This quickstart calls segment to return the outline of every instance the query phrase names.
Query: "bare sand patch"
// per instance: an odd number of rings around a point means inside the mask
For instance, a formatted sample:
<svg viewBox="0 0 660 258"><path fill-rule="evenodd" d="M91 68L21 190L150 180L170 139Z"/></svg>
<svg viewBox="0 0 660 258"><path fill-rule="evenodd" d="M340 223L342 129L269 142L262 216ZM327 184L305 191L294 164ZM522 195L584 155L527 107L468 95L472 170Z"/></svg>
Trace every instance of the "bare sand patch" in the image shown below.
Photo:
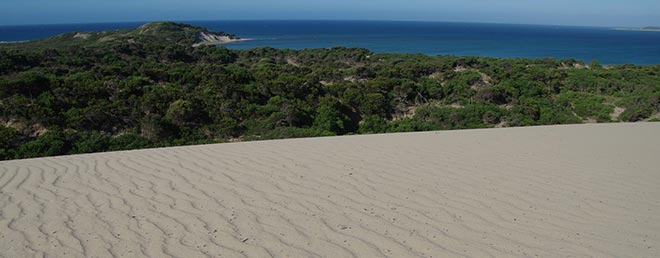
<svg viewBox="0 0 660 258"><path fill-rule="evenodd" d="M69 156L0 162L0 256L9 257L568 257L660 257L660 174L658 163L660 122L632 124L600 124L373 135L219 144Z"/></svg>
<svg viewBox="0 0 660 258"><path fill-rule="evenodd" d="M245 38L235 38L228 36L217 35L213 33L209 33L203 32L198 35L199 42L192 45L195 47L203 45L218 45L231 43L251 40L253 39Z"/></svg>

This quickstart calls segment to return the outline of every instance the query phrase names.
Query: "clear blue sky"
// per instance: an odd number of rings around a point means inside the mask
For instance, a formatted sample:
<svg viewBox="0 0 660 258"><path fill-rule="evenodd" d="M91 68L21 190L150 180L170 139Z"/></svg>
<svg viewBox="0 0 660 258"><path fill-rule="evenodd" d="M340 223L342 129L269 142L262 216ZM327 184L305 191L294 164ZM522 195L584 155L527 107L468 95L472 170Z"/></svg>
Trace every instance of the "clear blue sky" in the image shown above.
<svg viewBox="0 0 660 258"><path fill-rule="evenodd" d="M404 20L449 21L573 25L614 26L628 26L633 27L653 25L660 25L660 0L451 0L305 0L109 0L0 0L0 25L29 24L74 23L169 20L233 20L290 19L355 20Z"/></svg>

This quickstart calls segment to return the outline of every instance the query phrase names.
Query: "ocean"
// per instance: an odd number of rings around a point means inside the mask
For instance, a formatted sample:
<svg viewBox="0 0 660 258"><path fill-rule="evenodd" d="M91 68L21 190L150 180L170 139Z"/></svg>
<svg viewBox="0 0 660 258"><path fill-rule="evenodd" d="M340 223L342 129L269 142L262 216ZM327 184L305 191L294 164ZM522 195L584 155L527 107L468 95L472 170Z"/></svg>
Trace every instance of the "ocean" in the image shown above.
<svg viewBox="0 0 660 258"><path fill-rule="evenodd" d="M299 49L310 48L324 48L338 46L366 48L378 53L418 53L432 55L483 56L509 58L572 58L588 62L596 60L603 64L636 64L643 65L660 64L660 32L625 30L616 30L612 28L536 25L491 24L475 23L380 21L188 21L181 22L235 34L243 38L251 38L255 40L232 43L224 46L234 49L246 49L258 47L266 47ZM135 28L145 22L125 23L6 26L0 26L0 41L14 41L33 40L73 31L88 31Z"/></svg>

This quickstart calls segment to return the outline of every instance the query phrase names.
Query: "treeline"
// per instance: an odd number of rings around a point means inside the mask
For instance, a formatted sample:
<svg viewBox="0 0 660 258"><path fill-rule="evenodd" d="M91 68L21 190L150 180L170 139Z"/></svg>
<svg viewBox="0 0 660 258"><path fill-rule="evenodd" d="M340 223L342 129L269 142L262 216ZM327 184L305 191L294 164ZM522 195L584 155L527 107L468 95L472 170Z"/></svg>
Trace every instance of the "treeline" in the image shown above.
<svg viewBox="0 0 660 258"><path fill-rule="evenodd" d="M0 47L0 159L9 159L229 141L372 133L602 122L656 120L660 109L660 66L638 66L630 65L603 67L594 62L589 66L574 60L534 59L510 59L392 54L375 54L363 49L336 48L293 51L268 48L237 50L211 46L193 47L188 43L177 44L151 37L138 40L116 40L94 45L12 45Z"/></svg>

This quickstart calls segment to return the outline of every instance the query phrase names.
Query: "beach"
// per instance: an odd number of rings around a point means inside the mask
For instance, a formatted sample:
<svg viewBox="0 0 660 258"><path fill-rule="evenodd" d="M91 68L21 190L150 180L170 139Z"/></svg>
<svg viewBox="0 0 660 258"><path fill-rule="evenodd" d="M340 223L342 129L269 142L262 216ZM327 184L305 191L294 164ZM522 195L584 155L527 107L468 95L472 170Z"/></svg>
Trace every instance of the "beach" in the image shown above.
<svg viewBox="0 0 660 258"><path fill-rule="evenodd" d="M239 38L227 36L222 36L216 35L212 33L201 33L198 37L199 42L194 44L193 46L195 47L205 45L219 45L233 43L237 42L253 40L254 39L244 38Z"/></svg>
<svg viewBox="0 0 660 258"><path fill-rule="evenodd" d="M621 123L446 131L298 139L217 144L76 155L0 162L0 257L660 257L660 168L658 164L660 123Z"/></svg>

